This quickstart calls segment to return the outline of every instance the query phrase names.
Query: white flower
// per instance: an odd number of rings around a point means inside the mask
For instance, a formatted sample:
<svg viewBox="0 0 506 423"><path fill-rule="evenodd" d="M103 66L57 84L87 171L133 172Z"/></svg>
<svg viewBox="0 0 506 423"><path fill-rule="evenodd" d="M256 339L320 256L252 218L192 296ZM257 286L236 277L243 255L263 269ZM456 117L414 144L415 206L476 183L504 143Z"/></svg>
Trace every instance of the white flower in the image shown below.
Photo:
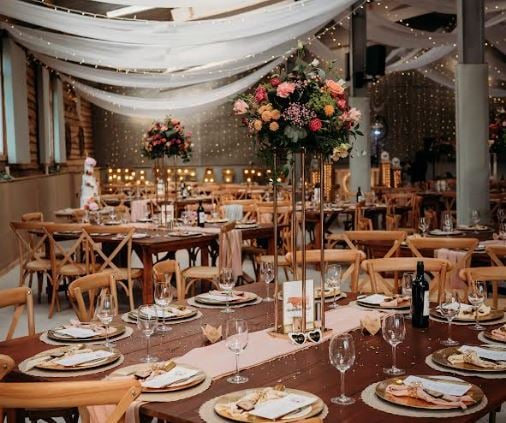
<svg viewBox="0 0 506 423"><path fill-rule="evenodd" d="M311 63L312 66L316 67L318 66L320 62L315 57Z"/></svg>

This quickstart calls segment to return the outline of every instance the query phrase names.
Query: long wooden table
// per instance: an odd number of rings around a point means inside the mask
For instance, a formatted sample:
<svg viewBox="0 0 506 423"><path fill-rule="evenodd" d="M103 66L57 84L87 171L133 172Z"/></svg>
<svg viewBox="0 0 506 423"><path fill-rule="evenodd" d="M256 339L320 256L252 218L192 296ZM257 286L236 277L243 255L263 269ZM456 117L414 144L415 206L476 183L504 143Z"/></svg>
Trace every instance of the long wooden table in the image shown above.
<svg viewBox="0 0 506 423"><path fill-rule="evenodd" d="M282 383L291 388L307 390L321 397L329 407L328 422L392 422L397 423L406 422L408 418L384 413L369 407L360 400L360 394L369 384L385 379L382 368L391 366L390 346L385 343L380 334L373 336L366 336L355 330L356 363L346 374L346 392L357 400L355 405L343 407L330 404L330 398L339 392L339 374L330 364L328 357L328 341L288 356L280 358L244 371L250 381L242 385L231 385L223 378L215 381L207 391L192 398L170 403L149 403L141 407L141 414L177 423L201 422L198 412L200 406L206 401L220 395L239 389L267 386ZM447 336L447 325L431 321L429 330L412 329L408 320L406 339L398 348L398 366L407 370L407 374L428 375L439 375L443 374L428 367L424 362L425 356L442 347L438 342ZM179 356L194 348L204 346L204 340L201 333L201 325L205 323L216 325L223 324L228 317L218 310L201 309L204 318L183 324L173 325L173 330L164 338L156 337L151 351L164 360ZM470 415L445 419L450 422L474 422L480 417L498 408L506 398L503 380L482 379L475 377L461 377L481 387L487 396L488 404L483 410ZM37 335L0 343L0 354L8 354L18 363L34 354L54 347L40 342ZM250 331L262 330L273 325L274 311L273 303L263 303L237 310L231 317L241 317L247 319ZM139 332L135 331L132 337L117 342L117 346L125 356L124 366L134 364L145 354L145 340ZM479 344L476 332L465 326L453 326L453 337L462 343ZM32 378L15 370L7 377L7 381L43 380ZM265 287L261 284L251 284L242 289L263 294ZM105 372L91 376L76 378L72 380L102 379L108 372ZM348 299L340 300L339 304L344 304L355 297L349 294ZM418 422L429 422L435 419L417 418ZM229 357L224 355L223 360L233 360L232 352ZM261 348L261 345L249 345L248 348ZM61 380L53 378L49 381Z"/></svg>

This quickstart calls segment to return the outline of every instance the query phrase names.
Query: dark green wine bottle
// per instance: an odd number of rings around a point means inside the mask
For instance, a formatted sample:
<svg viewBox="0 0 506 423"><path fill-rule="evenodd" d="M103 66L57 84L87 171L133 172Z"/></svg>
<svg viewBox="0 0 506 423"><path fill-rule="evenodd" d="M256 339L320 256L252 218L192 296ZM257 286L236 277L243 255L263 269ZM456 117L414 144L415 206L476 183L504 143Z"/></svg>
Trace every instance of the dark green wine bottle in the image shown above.
<svg viewBox="0 0 506 423"><path fill-rule="evenodd" d="M412 326L416 328L428 328L429 324L429 285L425 278L424 269L424 265L422 261L417 261L417 269L416 276L412 283Z"/></svg>

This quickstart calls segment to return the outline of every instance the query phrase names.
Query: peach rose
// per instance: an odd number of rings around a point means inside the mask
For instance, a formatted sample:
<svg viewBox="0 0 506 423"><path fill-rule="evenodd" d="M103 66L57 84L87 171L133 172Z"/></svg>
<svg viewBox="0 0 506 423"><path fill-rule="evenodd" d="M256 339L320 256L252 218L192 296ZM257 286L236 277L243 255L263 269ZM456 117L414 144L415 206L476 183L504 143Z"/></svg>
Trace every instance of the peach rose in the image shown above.
<svg viewBox="0 0 506 423"><path fill-rule="evenodd" d="M233 108L234 113L237 115L241 115L246 113L249 108L248 104L243 100L241 99L239 99L235 101Z"/></svg>
<svg viewBox="0 0 506 423"><path fill-rule="evenodd" d="M271 115L273 120L277 120L280 119L281 115L280 111L276 109L274 109L273 111L272 109Z"/></svg>
<svg viewBox="0 0 506 423"><path fill-rule="evenodd" d="M331 95L334 96L342 95L344 92L344 87L339 83L335 81L331 80L326 80L325 83L326 86Z"/></svg>
<svg viewBox="0 0 506 423"><path fill-rule="evenodd" d="M268 122L272 120L272 115L270 111L266 110L261 115L261 117L264 122Z"/></svg>
<svg viewBox="0 0 506 423"><path fill-rule="evenodd" d="M257 119L253 123L253 127L256 131L260 131L262 128L262 121Z"/></svg>
<svg viewBox="0 0 506 423"><path fill-rule="evenodd" d="M277 91L276 92L279 97L286 98L295 91L295 87L296 87L294 83L287 82L283 82L277 87Z"/></svg>
<svg viewBox="0 0 506 423"><path fill-rule="evenodd" d="M274 121L270 123L269 128L272 131L277 131L279 128L279 124L276 122Z"/></svg>

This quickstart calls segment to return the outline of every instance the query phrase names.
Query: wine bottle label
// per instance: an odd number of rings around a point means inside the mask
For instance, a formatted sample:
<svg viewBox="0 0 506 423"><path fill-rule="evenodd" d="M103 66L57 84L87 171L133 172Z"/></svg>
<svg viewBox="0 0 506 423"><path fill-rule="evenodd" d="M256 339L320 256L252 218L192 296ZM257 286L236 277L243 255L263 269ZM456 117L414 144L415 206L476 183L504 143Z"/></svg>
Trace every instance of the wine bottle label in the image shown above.
<svg viewBox="0 0 506 423"><path fill-rule="evenodd" d="M429 292L427 289L424 293L424 301L423 312L423 316L429 316Z"/></svg>
<svg viewBox="0 0 506 423"><path fill-rule="evenodd" d="M200 212L199 215L199 219L200 223L205 223L206 219L205 212Z"/></svg>

